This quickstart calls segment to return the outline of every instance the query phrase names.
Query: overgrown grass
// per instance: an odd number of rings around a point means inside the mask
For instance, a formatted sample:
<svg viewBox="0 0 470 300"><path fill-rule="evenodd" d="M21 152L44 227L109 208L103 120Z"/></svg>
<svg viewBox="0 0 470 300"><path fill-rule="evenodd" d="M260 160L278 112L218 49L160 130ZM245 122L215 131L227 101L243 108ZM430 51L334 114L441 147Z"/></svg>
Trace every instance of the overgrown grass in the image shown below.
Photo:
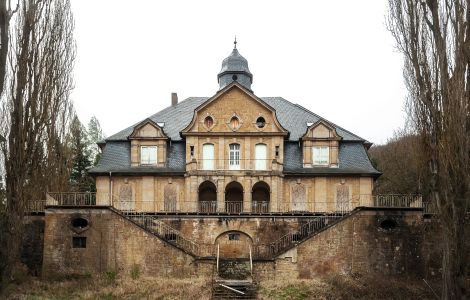
<svg viewBox="0 0 470 300"><path fill-rule="evenodd" d="M290 300L321 299L435 299L435 297L429 289L422 281L415 279L392 277L374 277L370 276L362 277L356 277L337 275L332 275L317 279L305 280L287 280L265 281L260 284L259 293L259 299Z"/></svg>
<svg viewBox="0 0 470 300"><path fill-rule="evenodd" d="M134 279L130 276L121 276L117 274L111 274L112 281L106 273L99 277L90 275L82 276L71 276L58 280L50 281L31 278L19 284L13 284L8 287L5 295L0 295L0 299L52 300L73 299L100 299L104 300L125 299L211 299L211 282L197 278L193 279L150 278L140 275ZM258 293L258 299L289 300L328 299L436 299L430 290L422 281L415 279L381 276L356 277L337 275L333 275L316 279L304 280L289 280L284 278L277 280L264 281L259 284Z"/></svg>
<svg viewBox="0 0 470 300"><path fill-rule="evenodd" d="M125 278L116 277L111 281L106 274L99 278L92 277L86 278L63 279L59 281L52 281L42 280L35 278L21 284L13 284L8 287L4 295L0 295L1 299L49 300L76 299L100 299L104 300L119 299L199 299L210 299L211 291L211 283L200 279L191 280L187 279L149 278L140 276L139 279Z"/></svg>

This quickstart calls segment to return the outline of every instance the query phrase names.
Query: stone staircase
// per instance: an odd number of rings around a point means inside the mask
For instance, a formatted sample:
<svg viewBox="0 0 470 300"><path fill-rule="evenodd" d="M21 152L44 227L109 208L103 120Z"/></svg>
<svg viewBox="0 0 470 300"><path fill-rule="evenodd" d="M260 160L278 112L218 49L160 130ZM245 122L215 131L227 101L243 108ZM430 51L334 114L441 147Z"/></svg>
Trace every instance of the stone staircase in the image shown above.
<svg viewBox="0 0 470 300"><path fill-rule="evenodd" d="M213 283L212 298L215 299L256 299L257 289L255 284L252 279L250 260L246 259L220 259L217 273Z"/></svg>
<svg viewBox="0 0 470 300"><path fill-rule="evenodd" d="M121 211L115 208L111 208L111 210L135 224L150 233L181 250L193 256L197 257L201 256L201 247L195 242L184 237L181 232L173 228L165 223L154 216L143 213L133 212L127 212Z"/></svg>
<svg viewBox="0 0 470 300"><path fill-rule="evenodd" d="M312 220L310 220L302 225L301 225L299 229L288 233L269 245L269 250L263 251L266 258L274 258L287 251L295 247L299 244L307 240L313 236L326 229L341 221L352 214L352 212L338 214L317 216ZM263 253L259 253L259 256L263 257Z"/></svg>

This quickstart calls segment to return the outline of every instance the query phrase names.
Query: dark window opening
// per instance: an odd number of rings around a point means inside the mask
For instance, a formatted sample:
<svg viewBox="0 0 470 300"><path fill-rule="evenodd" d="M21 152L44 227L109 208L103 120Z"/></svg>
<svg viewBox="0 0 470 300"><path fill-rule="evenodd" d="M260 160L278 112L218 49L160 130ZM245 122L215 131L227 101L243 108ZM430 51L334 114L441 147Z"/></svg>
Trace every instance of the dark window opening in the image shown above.
<svg viewBox="0 0 470 300"><path fill-rule="evenodd" d="M236 233L231 233L229 234L228 235L228 239L231 240L240 240L240 234Z"/></svg>
<svg viewBox="0 0 470 300"><path fill-rule="evenodd" d="M278 158L279 157L279 153L280 147L279 146L275 146L275 157Z"/></svg>
<svg viewBox="0 0 470 300"><path fill-rule="evenodd" d="M73 237L72 244L73 244L73 248L86 248L86 237Z"/></svg>
<svg viewBox="0 0 470 300"><path fill-rule="evenodd" d="M190 157L193 158L194 156L194 147L192 144L190 147Z"/></svg>
<svg viewBox="0 0 470 300"><path fill-rule="evenodd" d="M389 231L395 229L397 226L397 222L394 220L390 219L386 219L380 223L380 227L381 229Z"/></svg>
<svg viewBox="0 0 470 300"><path fill-rule="evenodd" d="M176 241L177 239L177 234L175 233L167 233L164 235L165 239L165 240L170 241Z"/></svg>
<svg viewBox="0 0 470 300"><path fill-rule="evenodd" d="M262 117L258 117L256 121L256 124L258 128L263 128L265 126L266 122L264 118Z"/></svg>
<svg viewBox="0 0 470 300"><path fill-rule="evenodd" d="M71 223L74 228L77 228L82 229L88 226L88 221L86 219L82 218L74 218Z"/></svg>
<svg viewBox="0 0 470 300"><path fill-rule="evenodd" d="M235 82L238 78L237 75L233 75L232 78Z"/></svg>

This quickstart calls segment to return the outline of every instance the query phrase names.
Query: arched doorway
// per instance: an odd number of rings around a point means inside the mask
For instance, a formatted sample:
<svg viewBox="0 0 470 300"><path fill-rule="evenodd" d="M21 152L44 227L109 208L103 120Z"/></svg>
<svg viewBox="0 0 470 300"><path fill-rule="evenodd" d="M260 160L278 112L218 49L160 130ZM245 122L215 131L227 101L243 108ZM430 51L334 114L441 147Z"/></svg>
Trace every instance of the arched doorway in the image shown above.
<svg viewBox="0 0 470 300"><path fill-rule="evenodd" d="M255 213L265 213L269 212L270 193L270 189L268 184L265 182L261 181L256 183L253 187L252 192L252 212Z"/></svg>
<svg viewBox="0 0 470 300"><path fill-rule="evenodd" d="M207 213L215 213L217 210L217 192L216 187L214 183L210 181L205 181L199 186L198 195L198 212Z"/></svg>
<svg viewBox="0 0 470 300"><path fill-rule="evenodd" d="M226 186L225 195L225 208L227 213L241 213L243 210L243 188L241 184L239 182L233 181Z"/></svg>
<svg viewBox="0 0 470 300"><path fill-rule="evenodd" d="M253 242L250 236L243 232L239 231L228 231L219 235L216 239L215 243L217 251L217 275L225 279L233 279L242 280L248 278L252 273L252 260L251 262Z"/></svg>

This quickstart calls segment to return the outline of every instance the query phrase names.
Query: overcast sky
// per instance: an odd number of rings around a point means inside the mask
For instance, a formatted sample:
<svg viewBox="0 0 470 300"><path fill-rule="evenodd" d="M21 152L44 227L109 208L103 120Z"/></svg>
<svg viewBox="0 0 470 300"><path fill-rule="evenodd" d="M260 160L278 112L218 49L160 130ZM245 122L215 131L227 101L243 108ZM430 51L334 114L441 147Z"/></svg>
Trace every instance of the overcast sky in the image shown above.
<svg viewBox="0 0 470 300"><path fill-rule="evenodd" d="M279 96L305 107L332 122L374 143L384 143L404 122L403 100L406 94L402 74L402 56L394 49L394 41L384 26L388 0L284 1L220 1L157 1L71 0L76 24L77 57L75 68L75 88L72 95L79 116L84 124L95 114L105 132L109 136L169 106L172 92L177 92L180 100L193 96L213 96L218 89L217 77L223 59L232 52L234 35L238 36L238 51L247 59L253 76L252 90L258 97Z"/></svg>

